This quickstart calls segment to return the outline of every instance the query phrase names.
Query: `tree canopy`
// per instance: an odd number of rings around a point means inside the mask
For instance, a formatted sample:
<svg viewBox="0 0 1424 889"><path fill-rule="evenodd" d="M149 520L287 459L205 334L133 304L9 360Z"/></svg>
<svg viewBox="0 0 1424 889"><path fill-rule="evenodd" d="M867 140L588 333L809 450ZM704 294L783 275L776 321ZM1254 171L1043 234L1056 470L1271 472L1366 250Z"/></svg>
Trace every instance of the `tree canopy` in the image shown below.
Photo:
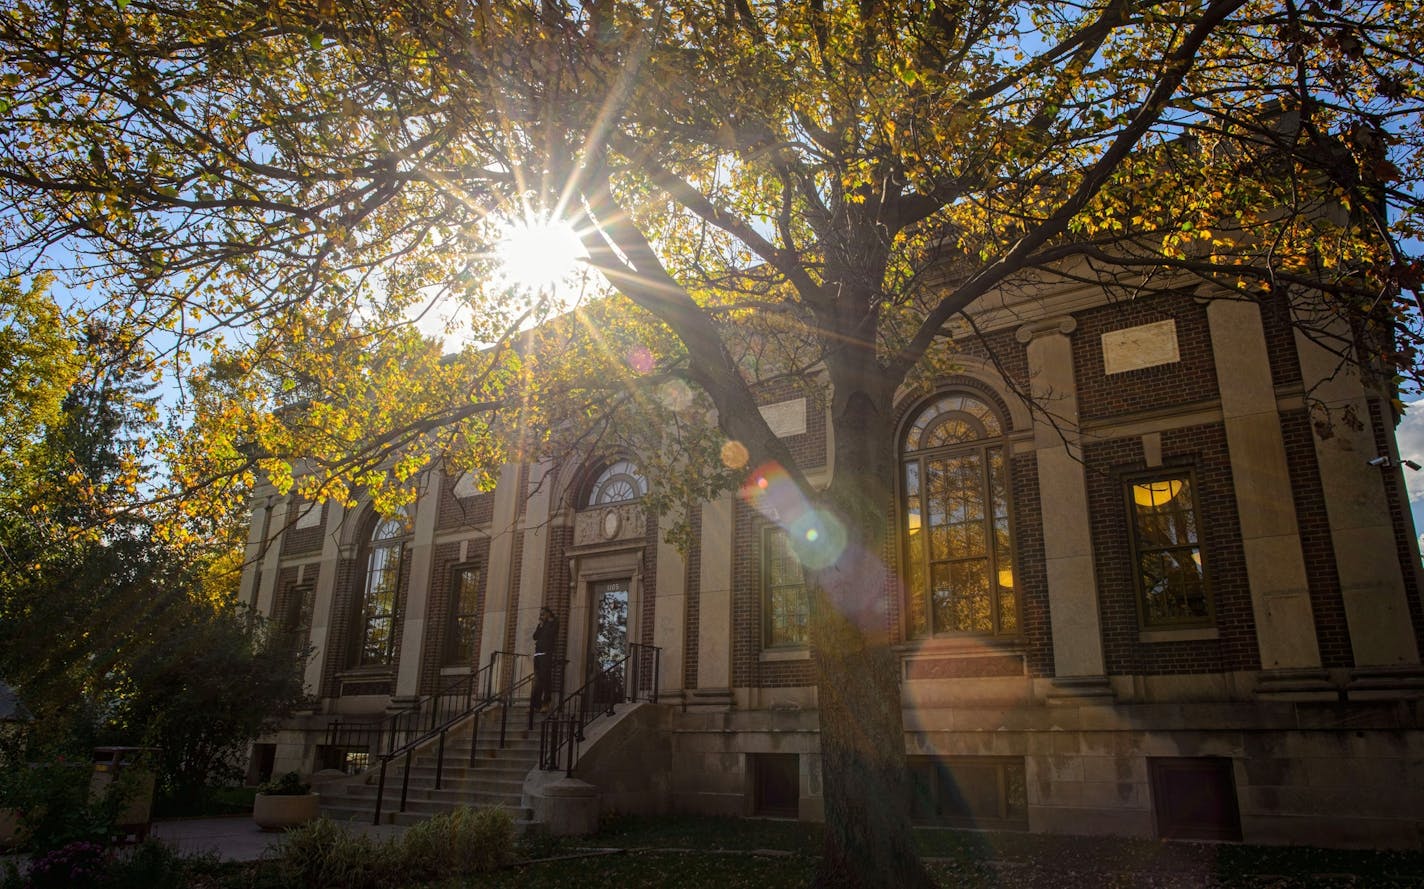
<svg viewBox="0 0 1424 889"><path fill-rule="evenodd" d="M434 459L491 480L504 459L607 447L614 436L656 458L676 439L679 457L650 473L668 503L743 481L749 468L774 468L858 545L815 560L823 751L841 749L863 776L828 776L828 882L923 881L897 865L878 816L855 809L869 787L894 800L901 753L854 751L838 727L859 699L896 700L885 629L856 613L855 590L885 588L887 568L850 554L882 551L893 463L885 436L895 391L932 377L975 335L971 305L1085 284L1125 299L1166 292L1294 305L1300 327L1381 380L1418 379L1424 29L1417 0L1094 0L1090 2L743 0L334 3L324 0L205 3L13 1L0 22L0 226L10 275L54 271L90 310L146 337L171 365L195 422L163 440L191 511L215 520L260 474L310 495L351 499L368 490L384 508L413 496L413 478ZM495 246L510 222L568 220L585 246L588 295L575 313L550 290L522 291L500 280ZM828 383L836 456L830 483L817 489L755 409L759 385ZM453 317L465 345L454 353L413 323ZM899 746L899 712L883 706L870 736L880 748Z"/></svg>

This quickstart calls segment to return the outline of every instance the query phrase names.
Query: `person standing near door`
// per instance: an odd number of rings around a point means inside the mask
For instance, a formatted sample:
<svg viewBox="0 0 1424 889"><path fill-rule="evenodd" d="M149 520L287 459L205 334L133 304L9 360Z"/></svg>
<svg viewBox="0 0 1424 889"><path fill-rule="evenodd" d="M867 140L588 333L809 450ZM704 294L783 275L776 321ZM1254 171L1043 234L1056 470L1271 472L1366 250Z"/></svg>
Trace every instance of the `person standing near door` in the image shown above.
<svg viewBox="0 0 1424 889"><path fill-rule="evenodd" d="M533 635L534 645L533 661L534 665L534 678L530 701L531 715L534 710L543 711L547 707L551 692L554 655L558 629L558 620L551 608L543 607L540 611L540 618Z"/></svg>

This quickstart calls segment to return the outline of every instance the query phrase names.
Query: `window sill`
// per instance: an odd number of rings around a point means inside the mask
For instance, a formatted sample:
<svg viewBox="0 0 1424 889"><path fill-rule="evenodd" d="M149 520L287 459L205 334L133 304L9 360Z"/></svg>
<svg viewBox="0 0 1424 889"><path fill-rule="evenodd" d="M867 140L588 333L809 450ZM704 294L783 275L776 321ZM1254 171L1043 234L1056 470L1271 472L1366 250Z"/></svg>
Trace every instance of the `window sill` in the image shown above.
<svg viewBox="0 0 1424 889"><path fill-rule="evenodd" d="M780 662L810 660L810 647L802 646L788 646L764 649L760 653L759 658L761 662Z"/></svg>
<svg viewBox="0 0 1424 889"><path fill-rule="evenodd" d="M1018 636L998 636L964 634L953 636L942 636L905 642L893 646L892 650L903 658L926 655L989 654L1022 654L1026 649L1023 639Z"/></svg>
<svg viewBox="0 0 1424 889"><path fill-rule="evenodd" d="M471 667L467 666L444 666L440 668L440 676L463 676L471 674L473 671Z"/></svg>
<svg viewBox="0 0 1424 889"><path fill-rule="evenodd" d="M396 667L392 665L364 665L351 667L336 673L338 679L358 678L364 680L375 678L396 678Z"/></svg>
<svg viewBox="0 0 1424 889"><path fill-rule="evenodd" d="M1214 627L1195 627L1191 628L1144 630L1139 632L1139 643L1156 643L1190 641L1206 641L1215 640L1220 638L1219 630Z"/></svg>

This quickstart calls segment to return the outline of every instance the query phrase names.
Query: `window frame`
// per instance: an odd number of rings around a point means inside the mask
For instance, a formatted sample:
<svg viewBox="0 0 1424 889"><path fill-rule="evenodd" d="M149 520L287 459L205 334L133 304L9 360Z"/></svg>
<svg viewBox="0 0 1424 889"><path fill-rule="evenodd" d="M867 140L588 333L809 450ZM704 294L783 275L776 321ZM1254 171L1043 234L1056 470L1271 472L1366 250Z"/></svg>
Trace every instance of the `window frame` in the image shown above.
<svg viewBox="0 0 1424 889"><path fill-rule="evenodd" d="M365 669L390 668L397 666L400 641L399 636L403 618L401 605L402 577L406 560L406 550L410 537L410 518L402 514L390 517L375 515L364 538L358 564L362 565L360 591L355 603L356 615L352 666ZM374 590L372 561L378 551L392 551L394 561L386 570L393 579L390 613L372 618L371 605ZM367 651L372 627L376 619L389 624L388 639L378 659L367 659ZM401 522L402 533L379 538L375 537L388 522Z"/></svg>
<svg viewBox="0 0 1424 889"><path fill-rule="evenodd" d="M1124 474L1120 480L1129 540L1129 569L1131 573L1139 627L1142 631L1216 628L1215 602L1204 535L1198 480L1193 466L1167 466ZM1206 615L1166 620L1150 620L1144 580L1140 560L1144 552L1166 552L1194 548L1200 557L1201 583L1206 606ZM1194 547L1183 546L1153 547L1143 546L1139 532L1138 507L1133 495L1133 488L1137 485L1175 480L1183 478L1192 497L1193 524L1198 532Z"/></svg>
<svg viewBox="0 0 1424 889"><path fill-rule="evenodd" d="M934 640L974 639L1012 642L1023 638L1023 591L1018 575L1012 460L1011 429L1003 412L993 397L972 387L957 387L934 392L905 413L897 436L895 456L896 478L895 519L901 569L902 599L901 629L906 642L919 643ZM922 558L926 633L915 634L911 581L912 562L907 465L917 465L919 506L922 517L927 515L925 466L930 458L975 454L981 462L980 490L986 504L992 503L991 452L998 450L1002 464L1002 483L1007 552L999 553L993 539L986 540L991 598L991 627L990 631L937 629L934 624L933 603L929 541L926 534ZM970 415L972 424L986 434L971 441L907 450L908 440L922 419L942 402L954 398L968 398L982 405L999 427L995 433L983 427L983 421ZM1005 631L1002 616L999 576L1005 566L1012 574L1013 628ZM940 410L920 431L922 436L934 430L949 412ZM983 519L991 539L993 534L993 517L987 516Z"/></svg>
<svg viewBox="0 0 1424 889"><path fill-rule="evenodd" d="M628 457L616 457L601 464L590 475L580 500L580 509L592 509L638 502L647 496L649 488L647 479L637 462ZM618 481L627 480L634 491L634 496L616 500L601 500L605 488Z"/></svg>
<svg viewBox="0 0 1424 889"><path fill-rule="evenodd" d="M450 583L449 590L446 648L442 658L442 667L467 667L474 668L479 646L480 619L484 603L484 566L479 562L470 561L452 565L449 570ZM461 589L460 578L467 572L474 572L473 607L468 610L460 593ZM462 660L459 656L461 645L461 618L469 618L473 624L468 657Z"/></svg>
<svg viewBox="0 0 1424 889"><path fill-rule="evenodd" d="M775 641L773 637L773 626L775 610L772 606L773 587L771 581L771 541L779 535L784 541L786 550L795 560L794 550L791 545L790 536L786 529L776 524L767 524L760 531L759 572L762 612L762 644L764 650L803 650L810 646L810 609L809 588L806 581L804 565L797 563L801 570L800 587L805 616L805 639L801 641ZM784 585L778 589L794 589L796 584Z"/></svg>

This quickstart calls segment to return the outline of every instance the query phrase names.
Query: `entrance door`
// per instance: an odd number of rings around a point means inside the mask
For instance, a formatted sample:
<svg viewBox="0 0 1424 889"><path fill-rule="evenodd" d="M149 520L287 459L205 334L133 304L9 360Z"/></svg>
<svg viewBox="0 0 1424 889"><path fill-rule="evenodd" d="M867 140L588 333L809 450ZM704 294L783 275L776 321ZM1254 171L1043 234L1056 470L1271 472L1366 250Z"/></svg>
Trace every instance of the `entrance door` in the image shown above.
<svg viewBox="0 0 1424 889"><path fill-rule="evenodd" d="M591 652L592 656L591 671L599 675L628 656L628 615L630 584L629 578L595 582L591 587L591 600L594 605ZM624 687L623 672L620 668L595 681L595 697L600 704L617 702L622 699Z"/></svg>

